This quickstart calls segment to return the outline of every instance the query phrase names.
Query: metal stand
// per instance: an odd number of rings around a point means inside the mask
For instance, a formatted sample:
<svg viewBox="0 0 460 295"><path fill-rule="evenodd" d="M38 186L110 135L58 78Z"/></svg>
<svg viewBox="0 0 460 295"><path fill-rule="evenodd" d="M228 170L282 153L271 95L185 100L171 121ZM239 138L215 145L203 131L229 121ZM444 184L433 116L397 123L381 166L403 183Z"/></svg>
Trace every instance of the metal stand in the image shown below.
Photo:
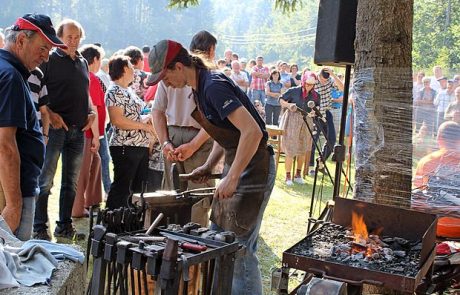
<svg viewBox="0 0 460 295"><path fill-rule="evenodd" d="M336 162L336 166L334 186L333 199L339 197L341 174L343 166L343 162L345 159L345 155L344 138L345 132L348 103L349 91L351 71L351 65L346 65L345 79L341 118L338 144L334 148L334 154ZM348 179L345 180L348 181Z"/></svg>
<svg viewBox="0 0 460 295"><path fill-rule="evenodd" d="M341 174L345 175L345 180L348 184L349 189L352 189L348 178L343 168L343 162L345 159L345 153L344 140L348 103L349 90L351 73L351 65L347 65L346 68L343 100L339 136L338 144L333 149L333 158L336 162L336 167L334 181L325 163L325 160L318 144L315 140L314 143L315 147L319 154L319 158L324 164L325 170L329 177L333 186L333 200L340 196L339 195L341 183ZM315 202L319 168L317 162L315 169L315 173L312 191L310 209L307 227L307 233L310 233L312 222L317 222L313 218L314 204ZM332 216L333 206L327 205L318 220L323 220ZM330 144L327 141L327 135L325 131L317 121L316 125L326 139L326 144ZM313 133L307 124L308 129L313 138ZM303 117L305 122L307 118ZM314 119L318 120L320 119L316 118ZM333 148L330 145L329 148Z"/></svg>
<svg viewBox="0 0 460 295"><path fill-rule="evenodd" d="M92 278L87 289L87 294L149 294L149 282L155 281L155 294L172 295L179 294L182 285L182 294L188 294L189 267L199 265L203 271L201 280L203 285L202 290L204 295L216 294L231 295L235 258L241 248L237 242L224 242L178 232L172 232L165 230L155 230L155 237L147 235L143 231L139 232L125 233L119 235L108 233L105 227L101 225L96 225L93 230L93 236L91 244L91 253L93 260ZM165 241L150 241L155 238L158 238Z"/></svg>

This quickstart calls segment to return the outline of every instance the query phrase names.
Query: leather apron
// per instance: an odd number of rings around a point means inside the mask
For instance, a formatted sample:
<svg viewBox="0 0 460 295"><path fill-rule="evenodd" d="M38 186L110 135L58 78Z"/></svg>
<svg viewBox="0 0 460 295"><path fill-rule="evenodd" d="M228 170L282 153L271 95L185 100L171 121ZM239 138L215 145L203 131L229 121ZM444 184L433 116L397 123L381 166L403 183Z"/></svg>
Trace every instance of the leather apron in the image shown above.
<svg viewBox="0 0 460 295"><path fill-rule="evenodd" d="M265 139L262 139L255 154L241 175L235 193L231 198L221 199L214 198L211 207L212 208L210 220L226 231L233 231L239 237L243 237L255 227L256 222L266 189L268 176L270 153ZM192 116L220 146L224 147L225 155L225 164L222 178L226 176L235 158L240 136L240 132L236 130L227 129L219 127L213 124L207 119L199 108L199 104L197 102L197 108L193 111Z"/></svg>

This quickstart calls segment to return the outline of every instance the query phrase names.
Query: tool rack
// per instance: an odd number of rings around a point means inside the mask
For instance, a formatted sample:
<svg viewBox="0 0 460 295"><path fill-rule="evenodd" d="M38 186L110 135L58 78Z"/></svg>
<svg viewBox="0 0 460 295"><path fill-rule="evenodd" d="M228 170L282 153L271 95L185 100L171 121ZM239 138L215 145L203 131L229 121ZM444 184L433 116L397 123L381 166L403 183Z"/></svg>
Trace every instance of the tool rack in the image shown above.
<svg viewBox="0 0 460 295"><path fill-rule="evenodd" d="M106 294L146 294L177 295L182 289L182 294L188 294L189 266L199 265L201 272L201 294L210 294L227 295L231 294L235 257L241 249L237 242L228 243L172 231L157 229L153 232L153 236L146 236L144 231L131 232L120 234L109 233L103 225L96 225L93 229L91 244L91 255L93 259L93 274L87 290L87 294L99 295ZM146 284L149 278L155 282L153 294ZM165 241L152 241L154 236ZM180 289L181 281L184 281ZM145 241L141 238L145 236Z"/></svg>

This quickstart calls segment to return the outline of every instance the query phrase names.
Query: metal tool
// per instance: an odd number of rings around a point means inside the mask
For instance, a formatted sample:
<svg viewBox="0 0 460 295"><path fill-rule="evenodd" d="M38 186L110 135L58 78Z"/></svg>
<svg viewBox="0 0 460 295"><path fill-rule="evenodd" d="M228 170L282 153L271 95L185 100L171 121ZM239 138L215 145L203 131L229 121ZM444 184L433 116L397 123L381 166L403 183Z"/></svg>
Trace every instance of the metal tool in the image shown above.
<svg viewBox="0 0 460 295"><path fill-rule="evenodd" d="M196 229L200 228L202 226L199 224L194 222L190 222L186 224L182 227L183 232L187 234L190 234L190 231Z"/></svg>
<svg viewBox="0 0 460 295"><path fill-rule="evenodd" d="M177 295L178 285L177 280L178 264L177 260L178 256L178 241L173 238L168 238L165 249L164 250L161 267L159 276L161 289L164 293L164 295Z"/></svg>
<svg viewBox="0 0 460 295"><path fill-rule="evenodd" d="M98 294L118 294L123 295L152 293L148 288L148 275L156 281L154 294L175 295L179 293L179 285L183 279L183 295L190 291L189 280L189 267L204 263L203 283L205 294L215 294L230 295L235 253L240 250L237 243L228 243L215 240L208 240L198 236L192 236L179 232L158 231L163 237L147 235L143 233L124 233L120 235L106 232L105 226L99 225L94 227L91 253L94 259L93 268L93 273L87 293ZM124 210L119 213L111 211L112 223L117 214L124 213ZM217 259L219 262L214 275L214 266ZM224 240L225 234L220 238ZM133 215L128 213L128 217Z"/></svg>
<svg viewBox="0 0 460 295"><path fill-rule="evenodd" d="M103 240L105 236L106 232L106 228L101 225L95 225L93 229L93 236L91 246L91 253L94 258L94 264L93 269L94 269L91 282L91 295L103 295L104 293L105 282L106 274L106 262L103 258L103 246L104 248Z"/></svg>
<svg viewBox="0 0 460 295"><path fill-rule="evenodd" d="M118 240L118 235L111 233L106 233L105 238L105 244L103 256L108 266L108 274L107 278L108 280L107 285L107 289L106 294L110 295L112 289L115 290L116 286L117 277L116 262L116 244ZM112 285L113 282L113 287Z"/></svg>
<svg viewBox="0 0 460 295"><path fill-rule="evenodd" d="M118 278L117 287L114 292L116 294L116 289L120 288L120 294L128 294L128 267L130 263L131 259L131 252L128 250L135 245L131 243L126 241L121 241L117 243L117 255L116 259L117 263ZM134 294L134 290L133 275L131 279L132 294Z"/></svg>
<svg viewBox="0 0 460 295"><path fill-rule="evenodd" d="M138 236L134 236L130 235L131 236L121 236L120 239L134 243L145 242L152 243L165 242L166 240L166 238L165 237L157 236L146 236L142 235Z"/></svg>
<svg viewBox="0 0 460 295"><path fill-rule="evenodd" d="M148 285L146 272L146 268L147 256L145 256L146 251L145 248L145 243L142 241L140 241L137 248L131 248L132 254L132 260L131 265L132 269L136 270L137 284L137 290L138 290L137 294L143 294L142 291L143 287L144 287L145 294L148 294ZM142 284L140 283L142 279ZM133 284L135 282L130 282Z"/></svg>
<svg viewBox="0 0 460 295"><path fill-rule="evenodd" d="M198 243L185 242L179 241L178 246L184 250L194 253L199 253L203 252L207 250L207 246L205 245L201 245L197 242Z"/></svg>
<svg viewBox="0 0 460 295"><path fill-rule="evenodd" d="M179 174L179 173L176 162L171 165L171 172L173 183L173 189L177 191L185 191L187 187L187 182L190 181L194 180L191 173L185 174ZM216 173L218 174L212 174L208 175L209 179L218 179L222 178L222 174L220 173Z"/></svg>
<svg viewBox="0 0 460 295"><path fill-rule="evenodd" d="M161 221L164 216L164 214L163 213L159 213L159 215L157 217L150 226L147 230L146 232L146 236L147 235L153 234L152 233L155 227L159 226L158 225Z"/></svg>

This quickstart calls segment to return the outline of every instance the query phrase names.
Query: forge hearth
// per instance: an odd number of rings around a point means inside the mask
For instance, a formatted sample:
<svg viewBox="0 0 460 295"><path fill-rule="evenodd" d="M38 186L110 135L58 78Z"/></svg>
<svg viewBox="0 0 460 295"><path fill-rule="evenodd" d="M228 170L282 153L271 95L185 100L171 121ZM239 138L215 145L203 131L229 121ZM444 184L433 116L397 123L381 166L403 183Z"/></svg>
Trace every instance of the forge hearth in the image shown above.
<svg viewBox="0 0 460 295"><path fill-rule="evenodd" d="M430 214L341 198L336 198L333 215L331 222L326 222L283 253L283 266L301 270L327 278L347 282L353 285L371 284L409 293L413 293L433 263L435 254L435 242L436 216ZM359 215L369 231L370 235L360 236L360 231L353 232L352 227L353 214Z"/></svg>
<svg viewBox="0 0 460 295"><path fill-rule="evenodd" d="M379 271L395 274L401 274L411 277L415 277L419 271L420 259L420 255L422 247L421 240L413 242L397 237L382 237L382 239L375 235L370 235L367 241L358 243L354 241L354 237L352 231L340 225L328 223L324 225L299 243L291 249L290 253L297 255L334 262L357 268Z"/></svg>

